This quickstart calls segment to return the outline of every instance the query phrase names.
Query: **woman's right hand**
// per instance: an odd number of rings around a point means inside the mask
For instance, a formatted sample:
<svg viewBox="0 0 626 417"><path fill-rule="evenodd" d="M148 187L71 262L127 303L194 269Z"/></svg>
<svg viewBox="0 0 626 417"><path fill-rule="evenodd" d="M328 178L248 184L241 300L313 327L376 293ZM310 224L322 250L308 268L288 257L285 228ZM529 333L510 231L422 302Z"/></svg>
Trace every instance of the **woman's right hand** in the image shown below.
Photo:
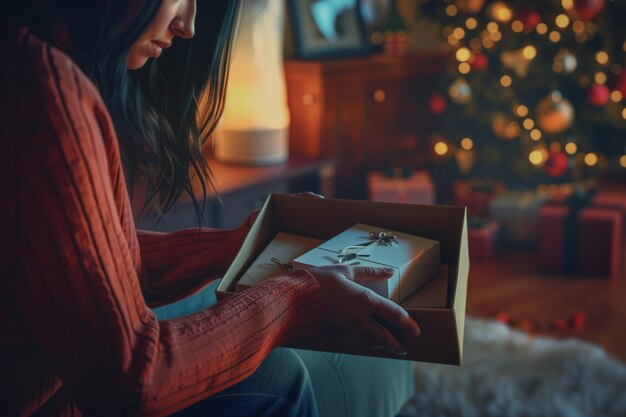
<svg viewBox="0 0 626 417"><path fill-rule="evenodd" d="M419 336L420 331L419 327L406 311L394 302L380 296L369 289L358 284L359 283L382 281L389 279L393 273L393 269L385 268L338 265L308 268L322 288L326 302L326 316L325 333L334 338L347 340L362 346L369 347L382 348L399 355L407 354L405 342Z"/></svg>

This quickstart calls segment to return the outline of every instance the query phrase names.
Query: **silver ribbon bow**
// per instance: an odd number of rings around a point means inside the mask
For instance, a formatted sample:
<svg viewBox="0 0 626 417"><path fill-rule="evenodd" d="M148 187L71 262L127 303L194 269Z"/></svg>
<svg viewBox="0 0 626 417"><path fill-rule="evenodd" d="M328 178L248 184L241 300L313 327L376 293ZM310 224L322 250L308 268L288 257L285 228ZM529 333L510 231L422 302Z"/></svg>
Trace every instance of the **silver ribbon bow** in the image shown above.
<svg viewBox="0 0 626 417"><path fill-rule="evenodd" d="M393 243L397 243L397 236L390 232L382 231L377 233L371 232L369 234L370 241L361 244L349 246L341 250L338 256L339 258L338 263L346 263L358 257L367 257L371 255L367 254L362 254L363 251L373 245L378 244L388 246L392 245Z"/></svg>

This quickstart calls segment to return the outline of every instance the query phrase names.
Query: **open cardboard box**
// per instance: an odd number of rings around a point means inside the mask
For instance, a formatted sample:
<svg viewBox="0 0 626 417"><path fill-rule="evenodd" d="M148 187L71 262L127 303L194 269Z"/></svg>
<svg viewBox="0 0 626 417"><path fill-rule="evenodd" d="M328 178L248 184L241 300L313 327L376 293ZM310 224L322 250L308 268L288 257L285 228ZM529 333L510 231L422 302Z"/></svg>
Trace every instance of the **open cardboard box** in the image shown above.
<svg viewBox="0 0 626 417"><path fill-rule="evenodd" d="M439 307L425 306L423 294L419 294L422 288L399 304L420 324L421 336L408 346L408 355L400 357L379 349L357 347L351 344L328 339L322 336L298 341L293 347L335 352L404 359L428 362L460 365L462 357L467 285L469 270L466 209L461 207L433 206L333 199L321 199L271 194L259 214L241 248L216 290L218 300L233 295L237 280L248 268L264 248L278 232L288 233L326 240L357 223L370 224L432 239L440 242L442 271L447 271L447 294L445 306Z"/></svg>

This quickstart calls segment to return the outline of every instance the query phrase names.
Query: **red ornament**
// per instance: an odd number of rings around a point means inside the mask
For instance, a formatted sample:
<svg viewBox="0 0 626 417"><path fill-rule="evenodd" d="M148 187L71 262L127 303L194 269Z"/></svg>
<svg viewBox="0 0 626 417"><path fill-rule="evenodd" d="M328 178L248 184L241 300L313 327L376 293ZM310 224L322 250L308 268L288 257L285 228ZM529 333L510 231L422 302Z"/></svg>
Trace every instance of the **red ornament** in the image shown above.
<svg viewBox="0 0 626 417"><path fill-rule="evenodd" d="M556 178L563 176L567 172L569 165L569 158L564 152L560 151L549 151L547 160L543 168L546 173L551 177Z"/></svg>
<svg viewBox="0 0 626 417"><path fill-rule="evenodd" d="M528 10L518 13L518 19L523 23L525 31L529 32L535 29L536 26L541 22L541 18L540 14L536 11L532 10Z"/></svg>
<svg viewBox="0 0 626 417"><path fill-rule="evenodd" d="M603 11L604 7L604 0L574 0L573 5L571 12L575 17L579 18L584 21L587 21L593 19L599 15Z"/></svg>
<svg viewBox="0 0 626 417"><path fill-rule="evenodd" d="M567 330L568 326L568 325L567 321L561 318L556 318L551 324L551 329L557 331L563 331Z"/></svg>
<svg viewBox="0 0 626 417"><path fill-rule="evenodd" d="M439 94L434 94L430 99L428 105L430 110L435 114L441 114L445 111L447 107L447 103L443 95Z"/></svg>
<svg viewBox="0 0 626 417"><path fill-rule="evenodd" d="M610 90L606 85L602 84L595 83L591 85L588 91L588 101L593 105L599 107L603 106L609 102L610 96Z"/></svg>
<svg viewBox="0 0 626 417"><path fill-rule="evenodd" d="M478 53L474 56L474 60L471 64L471 69L477 71L482 71L487 69L488 65L488 59L486 55L482 53Z"/></svg>
<svg viewBox="0 0 626 417"><path fill-rule="evenodd" d="M614 89L621 92L623 97L626 97L626 71L622 70L617 76L614 83Z"/></svg>

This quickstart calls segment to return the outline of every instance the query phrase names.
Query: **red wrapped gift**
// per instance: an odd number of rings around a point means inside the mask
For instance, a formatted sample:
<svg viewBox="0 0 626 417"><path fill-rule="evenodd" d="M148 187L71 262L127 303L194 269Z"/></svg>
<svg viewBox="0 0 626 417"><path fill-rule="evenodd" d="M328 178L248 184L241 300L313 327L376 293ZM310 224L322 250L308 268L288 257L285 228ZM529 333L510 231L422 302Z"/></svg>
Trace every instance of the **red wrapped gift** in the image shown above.
<svg viewBox="0 0 626 417"><path fill-rule="evenodd" d="M372 172L368 174L368 181L369 197L372 201L405 203L431 205L435 204L435 187L430 175L427 171L413 171L407 177L397 176L387 176L381 172Z"/></svg>
<svg viewBox="0 0 626 417"><path fill-rule="evenodd" d="M480 260L488 259L493 255L500 228L499 223L493 220L489 220L479 225L474 225L470 224L468 231L468 241L470 257L473 259Z"/></svg>
<svg viewBox="0 0 626 417"><path fill-rule="evenodd" d="M596 207L592 206L581 210L579 217L579 235L578 268L580 273L592 275L608 275L612 277L618 277L622 262L623 248L622 229L623 215L619 209Z"/></svg>
<svg viewBox="0 0 626 417"><path fill-rule="evenodd" d="M470 180L458 180L454 182L455 202L457 206L466 206L468 210L468 216L473 217L487 217L489 214L489 204L492 199L506 190L506 186L503 182L494 180L472 179Z"/></svg>
<svg viewBox="0 0 626 417"><path fill-rule="evenodd" d="M623 232L626 235L626 221L623 220L626 219L626 192L604 192L604 191L596 194L592 202L593 206L607 208L612 208L619 209L622 213L623 218L622 222L624 227Z"/></svg>
<svg viewBox="0 0 626 417"><path fill-rule="evenodd" d="M563 272L566 268L566 237L570 223L568 219L572 209L566 204L546 204L540 208L537 227L538 233L538 243L539 261L542 269L548 272Z"/></svg>

